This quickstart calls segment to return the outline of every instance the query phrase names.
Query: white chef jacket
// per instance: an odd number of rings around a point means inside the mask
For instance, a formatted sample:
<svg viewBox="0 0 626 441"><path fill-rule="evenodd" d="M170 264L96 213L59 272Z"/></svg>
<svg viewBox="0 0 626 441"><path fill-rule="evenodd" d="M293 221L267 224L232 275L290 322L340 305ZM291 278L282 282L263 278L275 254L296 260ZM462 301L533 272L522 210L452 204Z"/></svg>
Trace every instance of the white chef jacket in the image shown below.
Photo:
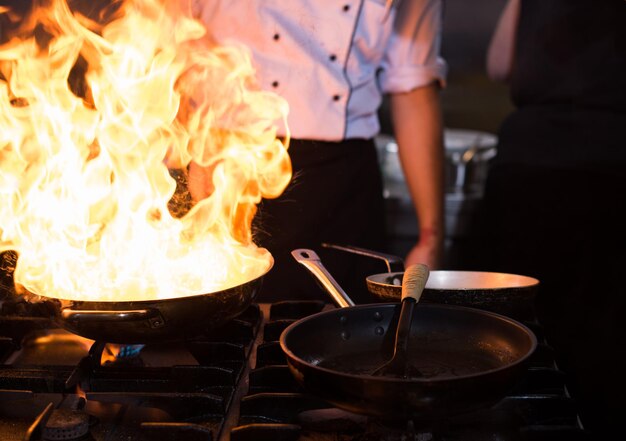
<svg viewBox="0 0 626 441"><path fill-rule="evenodd" d="M242 43L251 49L253 62L262 88L276 92L287 100L290 109L287 122L293 138L332 141L354 138L371 138L379 132L380 126L377 111L382 101L383 93L405 92L438 80L443 85L447 66L439 55L442 12L442 0L400 0L385 19L386 0L194 0L194 11L217 42L226 44L232 41Z"/></svg>

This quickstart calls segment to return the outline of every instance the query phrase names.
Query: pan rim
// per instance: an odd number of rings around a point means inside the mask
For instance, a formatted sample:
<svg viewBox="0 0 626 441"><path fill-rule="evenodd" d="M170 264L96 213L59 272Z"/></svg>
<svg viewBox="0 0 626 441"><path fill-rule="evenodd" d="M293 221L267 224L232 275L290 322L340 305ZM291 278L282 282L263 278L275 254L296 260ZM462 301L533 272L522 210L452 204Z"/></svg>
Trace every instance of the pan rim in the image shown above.
<svg viewBox="0 0 626 441"><path fill-rule="evenodd" d="M312 369L331 375L354 380L373 380L377 382L406 384L425 383L433 383L457 381L465 381L472 378L476 378L515 368L525 363L535 351L538 345L537 337L531 329L519 321L495 312L468 307L455 305L431 304L418 304L416 308L462 310L472 314L486 315L498 320L505 321L524 332L530 340L530 348L524 355L513 362L499 367L471 374L456 376L440 376L433 378L404 378L377 376L366 374L354 374L331 369L314 364L299 357L287 346L286 340L292 331L306 322L314 320L319 316L331 314L339 314L344 309L350 309L357 308L361 309L397 306L399 302L392 303L374 303L323 311L311 315L300 319L289 325L280 335L279 342L282 350L287 355L288 361L292 359Z"/></svg>
<svg viewBox="0 0 626 441"><path fill-rule="evenodd" d="M64 305L91 305L95 304L110 305L116 305L115 307L111 306L111 310L122 309L130 307L138 307L142 305L149 305L162 304L166 302L187 301L191 299L207 296L216 296L227 292L231 292L242 287L259 282L262 278L266 276L273 267L274 263L272 259L270 266L258 276L245 282L222 289L218 291L206 293L202 293L185 296L165 298L161 298L149 300L123 300L117 301L113 300L67 299L47 296L33 293L33 295L40 297L43 301L57 301Z"/></svg>
<svg viewBox="0 0 626 441"><path fill-rule="evenodd" d="M466 274L481 275L487 275L508 276L516 278L518 280L524 280L528 283L521 283L514 286L480 287L470 287L466 288L458 287L430 287L427 282L425 289L431 291L456 291L460 292L471 291L485 291L496 292L504 290L523 290L535 288L540 285L539 279L529 276L511 273L488 271L450 270L434 270L430 272L430 276L438 274L452 273L462 275ZM404 271L390 272L373 274L366 277L367 282L375 286L383 288L396 288L400 290L401 286L383 282L380 279L403 275Z"/></svg>

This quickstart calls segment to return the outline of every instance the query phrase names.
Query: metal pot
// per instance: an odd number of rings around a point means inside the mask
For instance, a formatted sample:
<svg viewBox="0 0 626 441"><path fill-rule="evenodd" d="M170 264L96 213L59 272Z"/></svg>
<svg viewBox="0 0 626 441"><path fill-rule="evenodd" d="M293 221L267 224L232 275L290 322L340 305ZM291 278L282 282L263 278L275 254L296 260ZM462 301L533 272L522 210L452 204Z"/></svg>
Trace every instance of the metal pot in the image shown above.
<svg viewBox="0 0 626 441"><path fill-rule="evenodd" d="M444 142L445 160L444 164L445 194L445 222L446 232L445 245L449 255L454 255L453 249L460 244L456 241L471 235L471 224L481 205L489 162L497 153L497 137L491 133L469 130L446 128L444 132ZM398 155L398 146L393 136L381 134L375 138L383 180L387 223L387 232L390 241L399 254L403 254L409 250L419 233L417 226L419 224Z"/></svg>
<svg viewBox="0 0 626 441"><path fill-rule="evenodd" d="M497 136L486 132L461 129L445 128L444 134L446 194L465 194L482 195L489 161L497 154ZM390 197L402 197L405 193L402 188L406 184L398 155L398 147L393 136L381 134L375 140L379 156L380 164L385 183L386 189Z"/></svg>

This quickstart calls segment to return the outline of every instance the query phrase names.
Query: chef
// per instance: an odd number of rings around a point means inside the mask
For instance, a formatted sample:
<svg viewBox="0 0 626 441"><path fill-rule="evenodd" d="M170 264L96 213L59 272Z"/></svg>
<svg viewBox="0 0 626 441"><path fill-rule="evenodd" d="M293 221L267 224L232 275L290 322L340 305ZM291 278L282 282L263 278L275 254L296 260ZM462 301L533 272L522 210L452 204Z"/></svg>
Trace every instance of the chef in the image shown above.
<svg viewBox="0 0 626 441"><path fill-rule="evenodd" d="M435 270L441 262L443 242L443 167L442 124L438 92L445 82L446 65L439 55L443 4L441 0L350 0L340 1L308 0L193 0L195 15L206 25L211 37L219 43L241 43L249 48L261 87L285 97L289 105L288 128L282 127L279 135L290 135L289 152L293 167L293 179L280 198L262 201L255 219L255 243L269 249L275 259L275 266L265 279L261 300L272 301L289 298L325 298L323 293L290 256L291 250L304 247L319 250L322 242L348 244L385 252L385 223L381 174L378 165L374 140L380 129L379 111L384 95L389 94L394 133L419 224L419 240L406 256L405 264L420 262ZM363 268L353 268L328 254L325 264L350 295L364 288ZM190 171L191 191L201 197L203 189L192 186L201 170L196 166Z"/></svg>

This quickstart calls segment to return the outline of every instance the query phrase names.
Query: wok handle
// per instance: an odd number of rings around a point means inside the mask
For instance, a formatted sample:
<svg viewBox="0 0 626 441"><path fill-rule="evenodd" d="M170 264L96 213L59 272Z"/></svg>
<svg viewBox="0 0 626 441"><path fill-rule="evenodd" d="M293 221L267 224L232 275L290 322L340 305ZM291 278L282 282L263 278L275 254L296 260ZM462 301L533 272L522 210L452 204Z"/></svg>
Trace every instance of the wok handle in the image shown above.
<svg viewBox="0 0 626 441"><path fill-rule="evenodd" d="M384 261L387 267L387 272L400 272L404 271L404 262L401 257L358 247L350 245L341 245L326 243L322 243L322 247L343 251L359 255Z"/></svg>
<svg viewBox="0 0 626 441"><path fill-rule="evenodd" d="M67 321L96 322L109 322L111 323L149 319L159 316L159 312L155 309L150 308L137 310L74 310L70 308L65 308L61 310L61 315L62 319Z"/></svg>
<svg viewBox="0 0 626 441"><path fill-rule="evenodd" d="M307 249L297 249L292 251L292 255L298 262L304 266L311 272L327 291L331 296L334 302L341 308L353 306L356 305L354 303L323 265L320 258L314 251Z"/></svg>

